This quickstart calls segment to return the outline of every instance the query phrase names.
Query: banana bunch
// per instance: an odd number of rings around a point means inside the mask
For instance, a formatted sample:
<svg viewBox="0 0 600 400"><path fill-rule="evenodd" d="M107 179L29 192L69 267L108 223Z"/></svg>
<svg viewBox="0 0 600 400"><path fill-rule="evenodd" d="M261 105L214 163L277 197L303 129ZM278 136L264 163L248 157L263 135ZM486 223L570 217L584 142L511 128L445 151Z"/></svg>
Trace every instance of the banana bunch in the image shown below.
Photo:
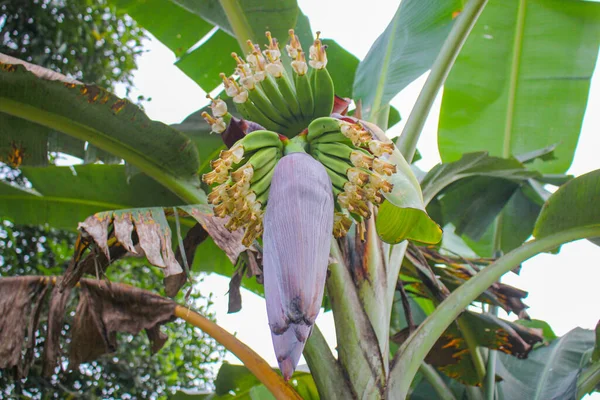
<svg viewBox="0 0 600 400"><path fill-rule="evenodd" d="M244 227L245 233L242 242L245 246L250 246L254 240L263 233L263 217L272 178L278 160L282 157L283 144L278 133L265 130L260 130L249 133L228 150L221 151L219 158L211 161L212 170L202 176L203 181L209 185L215 185L208 196L209 203L213 205L215 215L222 218L229 216L229 220L225 226L230 232Z"/></svg>
<svg viewBox="0 0 600 400"><path fill-rule="evenodd" d="M261 125L266 129L291 137L302 131L315 118L331 115L334 103L334 84L326 67L327 63L326 48L319 38L319 32L309 51L309 60L307 65L305 54L294 30L289 30L290 41L285 47L291 61L292 76L286 71L281 60L281 53L277 39L272 37L270 32L266 32L268 44L263 52L258 45L248 41L249 52L245 60L236 53L231 53L236 65L234 75L220 74L227 95L232 98L237 110L245 119L253 121ZM213 116L203 112L203 117L211 126L213 131L219 133L223 132L230 118L225 103L218 99L212 101Z"/></svg>
<svg viewBox="0 0 600 400"><path fill-rule="evenodd" d="M359 223L371 216L371 210L368 203L379 204L384 200L383 193L391 192L393 185L384 178L396 173L396 166L381 158L384 154L391 154L393 150L393 144L374 140L372 134L359 123L353 123L329 117L320 117L310 123L306 134L308 153L323 164L331 180L336 201L336 208L333 231L334 236L340 237L346 234L352 223L352 219Z"/></svg>

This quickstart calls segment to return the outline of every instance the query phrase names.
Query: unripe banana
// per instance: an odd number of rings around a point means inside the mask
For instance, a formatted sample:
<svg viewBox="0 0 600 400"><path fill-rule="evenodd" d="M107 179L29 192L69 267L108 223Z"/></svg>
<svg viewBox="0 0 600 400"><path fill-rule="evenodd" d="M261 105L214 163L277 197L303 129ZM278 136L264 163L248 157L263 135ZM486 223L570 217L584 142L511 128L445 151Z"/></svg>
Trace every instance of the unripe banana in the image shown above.
<svg viewBox="0 0 600 400"><path fill-rule="evenodd" d="M252 166L255 172L271 162L281 157L281 150L277 147L273 146L269 146L261 149L257 151L248 159L248 163Z"/></svg>
<svg viewBox="0 0 600 400"><path fill-rule="evenodd" d="M282 132L286 129L281 125L274 122L264 115L251 101L247 100L246 102L242 103L235 103L236 108L245 119L255 122L267 129L279 132Z"/></svg>
<svg viewBox="0 0 600 400"><path fill-rule="evenodd" d="M354 150L353 148L343 143L317 143L310 147L328 155L337 157L349 161L352 153Z"/></svg>
<svg viewBox="0 0 600 400"><path fill-rule="evenodd" d="M267 75L264 80L260 84L260 86L272 104L276 109L282 117L283 116L287 121L294 118L289 106L288 100L281 92L274 80L282 78L275 78L269 75Z"/></svg>
<svg viewBox="0 0 600 400"><path fill-rule="evenodd" d="M278 158L273 158L271 159L264 165L260 168L256 168L255 167L253 176L251 180L251 184L253 185L259 182L274 169L280 157L276 157Z"/></svg>
<svg viewBox="0 0 600 400"><path fill-rule="evenodd" d="M339 131L334 132L329 132L317 137L311 141L312 145L316 144L327 143L341 143L345 144L349 146L353 146L353 142Z"/></svg>
<svg viewBox="0 0 600 400"><path fill-rule="evenodd" d="M302 75L295 74L295 83L298 101L300 107L301 113L305 120L311 120L313 117L314 105L314 101L312 89L310 84L310 80L306 74Z"/></svg>
<svg viewBox="0 0 600 400"><path fill-rule="evenodd" d="M339 119L328 117L320 117L315 119L309 124L308 129L307 140L310 142L314 140L327 133L334 132L339 132L341 124Z"/></svg>
<svg viewBox="0 0 600 400"><path fill-rule="evenodd" d="M257 194L261 194L269 189L274 171L278 160L275 160L275 162L268 165L269 168L265 167L261 170L257 171L258 174L260 172L261 177L255 181L254 176L250 189Z"/></svg>
<svg viewBox="0 0 600 400"><path fill-rule="evenodd" d="M344 191L344 186L348 181L347 177L341 175L332 170L325 165L324 165L327 172L331 180L334 190L334 194L337 198L337 195Z"/></svg>
<svg viewBox="0 0 600 400"><path fill-rule="evenodd" d="M314 117L329 116L333 109L335 93L334 90L334 85L331 77L326 68L312 70L311 78L311 84L314 96L314 108L313 115Z"/></svg>
<svg viewBox="0 0 600 400"><path fill-rule="evenodd" d="M274 147L279 150L283 150L283 144L280 138L278 133L266 130L258 130L250 133L245 136L233 146L241 145L244 150L244 155L247 156L250 152L256 151L265 147Z"/></svg>
<svg viewBox="0 0 600 400"><path fill-rule="evenodd" d="M271 120L276 123L284 127L287 127L287 122L280 114L274 106L269 100L264 93L258 86L253 89L248 90L249 98L264 115Z"/></svg>
<svg viewBox="0 0 600 400"><path fill-rule="evenodd" d="M298 120L302 119L302 115L296 92L293 86L286 73L285 73L280 77L274 78L279 90L292 114L293 114L294 119Z"/></svg>
<svg viewBox="0 0 600 400"><path fill-rule="evenodd" d="M345 160L325 154L317 150L311 153L322 163L327 167L339 174L346 176L348 169L353 168L352 164Z"/></svg>

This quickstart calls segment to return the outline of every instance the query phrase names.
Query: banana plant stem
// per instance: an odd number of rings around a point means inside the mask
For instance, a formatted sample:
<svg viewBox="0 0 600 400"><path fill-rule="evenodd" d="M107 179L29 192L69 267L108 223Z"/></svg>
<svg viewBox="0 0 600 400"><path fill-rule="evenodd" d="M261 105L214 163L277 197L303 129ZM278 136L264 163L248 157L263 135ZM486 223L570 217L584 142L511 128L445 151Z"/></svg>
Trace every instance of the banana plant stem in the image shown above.
<svg viewBox="0 0 600 400"><path fill-rule="evenodd" d="M565 243L584 238L600 236L600 225L579 227L555 233L546 237L528 242L495 261L495 262L478 273L450 294L435 310L407 339L397 352L392 364L386 392L389 398L403 399L407 397L411 383L423 360L438 339L448 327L460 314L465 308L504 274L528 259L540 253L551 250Z"/></svg>
<svg viewBox="0 0 600 400"><path fill-rule="evenodd" d="M239 0L220 0L221 7L222 7L233 30L241 50L247 49L246 41L251 39L254 43L256 39L243 11Z"/></svg>
<svg viewBox="0 0 600 400"><path fill-rule="evenodd" d="M217 341L230 351L243 362L246 367L266 386L276 399L280 400L289 399L302 399L294 389L279 375L270 367L268 363L255 352L228 332L213 322L193 311L178 304L175 309L174 315L199 328Z"/></svg>
<svg viewBox="0 0 600 400"><path fill-rule="evenodd" d="M423 362L419 368L419 370L423 376L433 388L438 395L441 400L456 400L452 392L438 373L434 367L424 362Z"/></svg>
<svg viewBox="0 0 600 400"><path fill-rule="evenodd" d="M487 0L470 0L457 18L452 29L432 67L429 75L399 139L398 146L406 161L410 163L413 158L419 138L429 112L438 92L448 75L461 49L479 16L487 3Z"/></svg>

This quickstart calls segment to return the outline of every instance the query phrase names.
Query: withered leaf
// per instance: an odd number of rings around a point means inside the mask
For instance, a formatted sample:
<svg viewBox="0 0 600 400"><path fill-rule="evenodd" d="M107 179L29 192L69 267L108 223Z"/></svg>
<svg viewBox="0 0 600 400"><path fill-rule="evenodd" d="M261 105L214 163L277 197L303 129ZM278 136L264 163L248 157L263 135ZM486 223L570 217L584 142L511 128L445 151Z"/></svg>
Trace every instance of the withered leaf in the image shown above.
<svg viewBox="0 0 600 400"><path fill-rule="evenodd" d="M59 357L61 353L60 344L59 340L64 323L64 319L65 309L72 289L68 287L62 292L58 283L52 291L48 315L48 322L47 333L44 347L43 376L50 377L53 373Z"/></svg>
<svg viewBox="0 0 600 400"><path fill-rule="evenodd" d="M242 229L232 232L226 229L225 226L229 219L227 218L219 218L213 215L212 211L209 207L201 206L187 206L179 208L184 210L197 220L208 233L214 241L216 245L224 251L232 263L235 264L240 254L247 249L241 242L244 234Z"/></svg>
<svg viewBox="0 0 600 400"><path fill-rule="evenodd" d="M70 350L70 361L73 368L83 362L90 361L105 353L111 352L116 349L116 332L124 332L137 335L142 329L150 330L149 339L159 339L153 343L153 350L157 350L164 341L164 337L158 334L157 330L161 325L174 319L173 314L176 306L174 302L149 292L123 284L113 283L109 285L105 282L101 281L82 279L80 283L80 300L77 309L73 327L73 337Z"/></svg>
<svg viewBox="0 0 600 400"><path fill-rule="evenodd" d="M89 217L83 222L79 224L78 229L85 231L88 235L92 237L94 241L110 261L110 255L107 242L108 236L108 227L112 219L112 212L104 212L95 214Z"/></svg>
<svg viewBox="0 0 600 400"><path fill-rule="evenodd" d="M137 253L134 244L132 240L132 234L134 227L131 218L131 213L127 212L114 212L114 229L116 238L124 247L128 251L132 253Z"/></svg>
<svg viewBox="0 0 600 400"><path fill-rule="evenodd" d="M528 328L502 320L490 314L483 314L466 311L462 316L464 323L471 327L476 342L480 346L500 351L518 358L527 358L528 353L532 350L534 344L543 340L542 331ZM434 366L450 377L456 379L465 384L472 385L477 385L481 383L474 369L473 362L466 342L456 324L452 324L436 342L432 349L425 358L426 362ZM402 344L409 335L409 329L405 328L391 337L395 343Z"/></svg>
<svg viewBox="0 0 600 400"><path fill-rule="evenodd" d="M245 270L245 266L243 266L238 268L232 276L230 280L228 294L228 313L235 313L240 311L242 307L241 291L240 290L241 283Z"/></svg>
<svg viewBox="0 0 600 400"><path fill-rule="evenodd" d="M0 369L15 368L18 377L26 377L29 367L33 359L33 348L35 344L37 327L42 304L47 290L47 281L43 277L31 276L13 277L0 279L0 315L3 315L0 319ZM26 348L25 355L22 360L22 352L24 344Z"/></svg>

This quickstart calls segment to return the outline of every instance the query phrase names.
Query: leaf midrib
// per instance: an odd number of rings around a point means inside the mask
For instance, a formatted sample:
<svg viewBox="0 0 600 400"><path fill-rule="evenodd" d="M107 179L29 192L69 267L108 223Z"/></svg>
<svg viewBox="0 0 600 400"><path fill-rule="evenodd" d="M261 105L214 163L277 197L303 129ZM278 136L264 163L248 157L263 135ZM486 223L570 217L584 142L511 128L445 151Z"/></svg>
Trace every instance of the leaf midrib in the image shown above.
<svg viewBox="0 0 600 400"><path fill-rule="evenodd" d="M503 143L503 150L502 155L505 159L511 156L511 142L513 130L513 125L515 110L516 96L518 84L518 77L520 68L526 12L526 0L519 0L515 31L509 81L506 116Z"/></svg>
<svg viewBox="0 0 600 400"><path fill-rule="evenodd" d="M384 90L385 85L387 80L387 75L389 67L395 34L397 27L397 22L399 14L401 10L398 10L398 12L393 18L391 27L388 38L388 43L386 47L386 51L380 75L372 105L371 111L369 114L370 116L374 115L381 106Z"/></svg>

